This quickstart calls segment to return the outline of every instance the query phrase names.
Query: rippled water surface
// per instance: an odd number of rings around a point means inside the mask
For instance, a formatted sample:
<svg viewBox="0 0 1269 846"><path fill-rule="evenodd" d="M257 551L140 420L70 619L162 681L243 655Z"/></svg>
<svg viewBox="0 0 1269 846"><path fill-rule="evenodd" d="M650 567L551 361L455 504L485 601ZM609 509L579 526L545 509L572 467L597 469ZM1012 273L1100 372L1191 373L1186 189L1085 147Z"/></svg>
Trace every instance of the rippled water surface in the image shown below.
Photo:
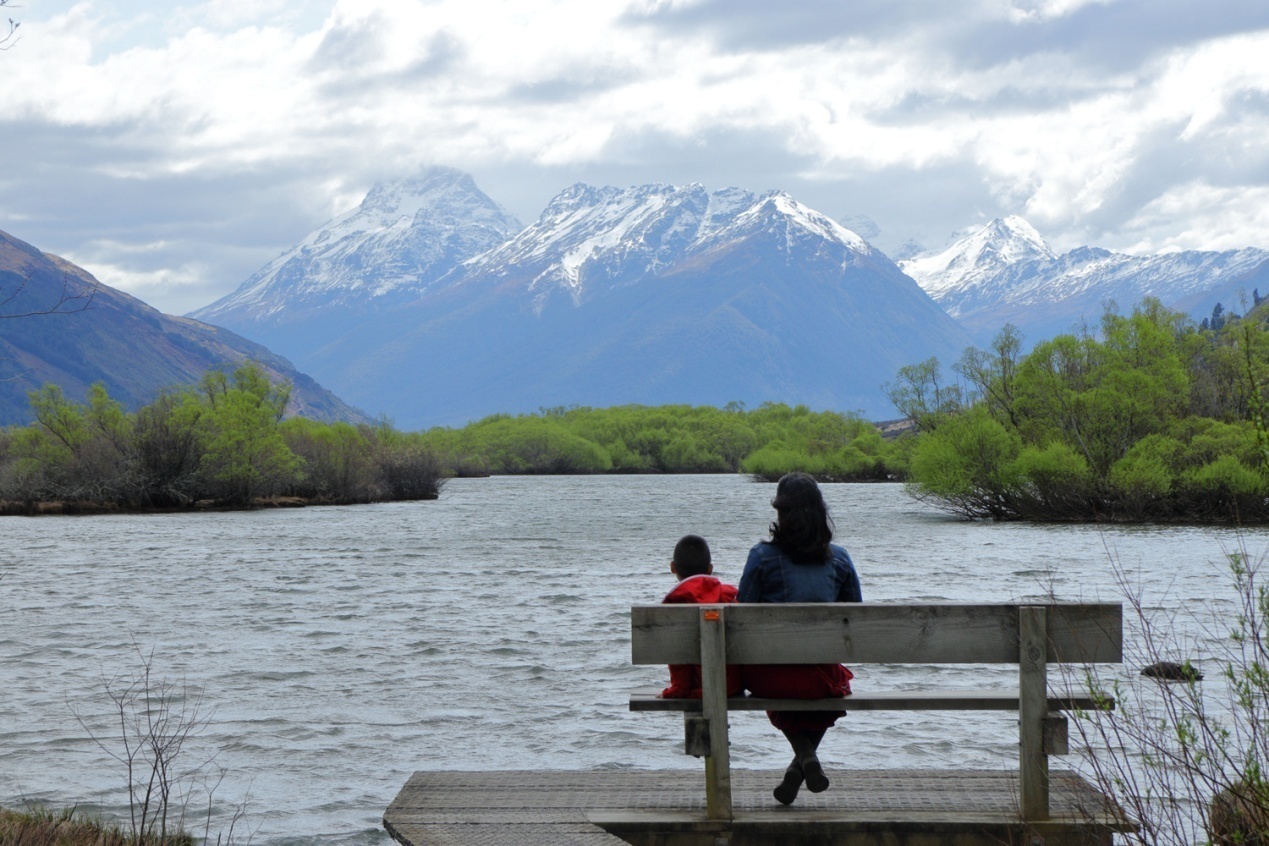
<svg viewBox="0 0 1269 846"><path fill-rule="evenodd" d="M773 486L726 476L454 479L435 502L236 513L0 519L0 805L29 801L119 809L124 800L122 768L91 740L75 711L109 743L111 707L103 682L138 667L137 649L153 653L154 673L184 684L214 713L187 761L215 752L227 775L216 796L229 803L247 798L256 843L387 843L379 822L385 807L414 769L550 769L698 767L681 753L681 725L673 716L628 713L627 690L662 683L664 669L629 665L628 605L655 602L673 585L667 564L675 539L688 531L707 536L721 577L737 580L748 548L766 533ZM867 600L1011 600L1054 593L1061 599L1120 601L1111 561L1118 559L1149 600L1168 607L1198 604L1224 592L1219 561L1223 548L1263 548L1269 533L1189 528L1155 529L973 524L956 521L909 499L898 485L825 485L841 542L853 553ZM821 756L832 766L1009 766L1015 756L1016 720L1008 715L907 714L851 715L827 739ZM964 667L909 669L856 667L858 686L1010 684L1010 676ZM733 719L733 766L783 768L789 754L761 714Z"/></svg>

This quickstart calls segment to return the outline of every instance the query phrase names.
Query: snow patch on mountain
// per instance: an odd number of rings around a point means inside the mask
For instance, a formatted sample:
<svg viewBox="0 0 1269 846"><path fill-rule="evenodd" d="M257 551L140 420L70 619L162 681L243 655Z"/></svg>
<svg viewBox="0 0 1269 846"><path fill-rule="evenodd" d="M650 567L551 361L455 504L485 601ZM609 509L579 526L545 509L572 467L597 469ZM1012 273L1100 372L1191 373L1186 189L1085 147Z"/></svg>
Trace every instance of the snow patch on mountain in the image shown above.
<svg viewBox="0 0 1269 846"><path fill-rule="evenodd" d="M1231 306L1269 270L1269 252L1257 248L1223 251L1184 251L1137 256L1084 246L1057 256L1028 222L1010 216L969 231L943 251L921 254L898 265L949 313L982 339L1011 321L1034 342L1071 329L1081 321L1095 325L1105 307L1112 303L1122 310L1130 309L1146 297L1156 297L1166 306L1197 315L1222 299Z"/></svg>
<svg viewBox="0 0 1269 846"><path fill-rule="evenodd" d="M994 220L979 228L972 230L940 252L928 253L898 262L900 268L915 280L938 302L987 283L1006 269L1024 262L1052 260L1057 256L1036 230L1020 216L1009 216Z"/></svg>
<svg viewBox="0 0 1269 846"><path fill-rule="evenodd" d="M375 185L359 206L318 228L255 274L232 294L192 314L199 319L239 326L287 319L307 311L332 307L363 309L384 300L395 302L418 294L460 262L501 243L521 228L519 221L481 192L469 175L450 168L435 167L416 177Z"/></svg>
<svg viewBox="0 0 1269 846"><path fill-rule="evenodd" d="M654 184L623 189L577 184L558 194L535 222L505 244L469 260L451 282L457 284L472 280L522 280L539 308L555 290L563 290L576 304L598 288L632 283L643 277L658 275L704 252L741 241L764 229L783 239L785 252L793 252L800 237L836 245L849 254L872 255L872 247L858 235L778 190L759 195L734 187L710 193L698 183L685 186Z"/></svg>

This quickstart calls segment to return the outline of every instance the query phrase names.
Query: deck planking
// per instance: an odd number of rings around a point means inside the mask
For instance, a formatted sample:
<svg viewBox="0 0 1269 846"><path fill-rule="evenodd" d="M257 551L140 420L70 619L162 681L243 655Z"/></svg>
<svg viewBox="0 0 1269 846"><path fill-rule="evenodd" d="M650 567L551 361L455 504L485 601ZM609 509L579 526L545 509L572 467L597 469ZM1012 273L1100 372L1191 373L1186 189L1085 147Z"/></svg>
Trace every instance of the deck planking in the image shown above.
<svg viewBox="0 0 1269 846"><path fill-rule="evenodd" d="M781 773L750 770L733 770L734 819L729 823L706 821L700 772L684 770L531 771L434 771L414 773L386 811L383 822L393 837L406 846L622 846L626 844L712 844L723 839L734 846L791 842L846 846L858 844L956 844L1030 842L1038 835L1047 843L1109 843L1109 831L1126 827L1124 821L1107 815L1100 795L1086 780L1064 771L1052 775L1052 820L1025 829L1018 824L1018 774L1004 771L899 770L833 770L831 790L818 795L803 791L793 807L780 806L770 794Z"/></svg>

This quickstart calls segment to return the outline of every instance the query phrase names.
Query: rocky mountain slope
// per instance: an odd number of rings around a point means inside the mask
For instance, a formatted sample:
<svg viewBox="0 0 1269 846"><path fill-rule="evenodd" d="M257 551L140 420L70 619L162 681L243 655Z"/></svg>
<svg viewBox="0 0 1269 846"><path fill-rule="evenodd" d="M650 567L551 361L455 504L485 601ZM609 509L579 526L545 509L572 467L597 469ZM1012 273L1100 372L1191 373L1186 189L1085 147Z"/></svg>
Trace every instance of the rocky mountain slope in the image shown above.
<svg viewBox="0 0 1269 846"><path fill-rule="evenodd" d="M135 298L102 284L84 270L0 231L0 426L30 422L27 393L46 383L57 383L71 399L82 400L92 382L103 381L111 397L132 409L151 401L161 389L194 383L209 369L235 366L249 360L258 362L274 379L291 381L293 388L290 413L325 420L364 420L364 416L296 369L284 358L227 330L187 318L164 315Z"/></svg>
<svg viewBox="0 0 1269 846"><path fill-rule="evenodd" d="M1253 248L1225 251L1186 251L1137 256L1084 246L1058 256L1029 224L1017 216L995 220L964 235L944 250L924 254L900 263L901 268L982 343L986 343L1007 321L1020 328L1028 344L1072 330L1083 322L1095 328L1108 302L1127 312L1146 296L1158 298L1168 307L1189 312L1197 321L1210 313L1218 301L1230 310L1241 311L1240 300L1250 301L1257 287L1269 294L1269 251Z"/></svg>
<svg viewBox="0 0 1269 846"><path fill-rule="evenodd" d="M413 290L413 298L377 312L340 334L278 347L347 398L408 428L439 423L457 424L495 412L534 411L543 406L784 401L884 417L894 415L880 388L901 366L935 355L954 359L969 342L968 336L886 257L852 232L778 191L757 195L736 188L710 193L700 186L645 185L623 190L578 184L557 195L532 226ZM379 267L395 260L349 255L349 264L364 267L362 287L376 289ZM310 327L321 313L343 308L334 295L320 309L305 301ZM313 290L306 276L285 282L299 292ZM319 230L301 243L329 241ZM219 313L209 309L197 313L215 321ZM465 221L459 216L449 226L461 230Z"/></svg>
<svg viewBox="0 0 1269 846"><path fill-rule="evenodd" d="M419 298L439 278L461 262L507 241L522 225L477 188L469 174L437 166L415 177L375 186L357 208L329 222L280 255L227 296L189 316L229 328L296 356L308 352L366 318Z"/></svg>

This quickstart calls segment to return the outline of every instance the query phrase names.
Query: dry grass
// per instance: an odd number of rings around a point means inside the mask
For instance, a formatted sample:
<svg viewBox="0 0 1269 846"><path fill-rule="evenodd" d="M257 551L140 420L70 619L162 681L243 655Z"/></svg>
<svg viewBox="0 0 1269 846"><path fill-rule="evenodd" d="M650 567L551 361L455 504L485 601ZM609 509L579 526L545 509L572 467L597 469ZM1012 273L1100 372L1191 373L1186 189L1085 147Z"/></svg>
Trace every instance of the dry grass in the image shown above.
<svg viewBox="0 0 1269 846"><path fill-rule="evenodd" d="M76 814L73 810L53 811L42 809L19 811L0 809L0 846L193 846L193 838L185 833L170 837L164 841L154 840L141 844L134 843L120 828Z"/></svg>

